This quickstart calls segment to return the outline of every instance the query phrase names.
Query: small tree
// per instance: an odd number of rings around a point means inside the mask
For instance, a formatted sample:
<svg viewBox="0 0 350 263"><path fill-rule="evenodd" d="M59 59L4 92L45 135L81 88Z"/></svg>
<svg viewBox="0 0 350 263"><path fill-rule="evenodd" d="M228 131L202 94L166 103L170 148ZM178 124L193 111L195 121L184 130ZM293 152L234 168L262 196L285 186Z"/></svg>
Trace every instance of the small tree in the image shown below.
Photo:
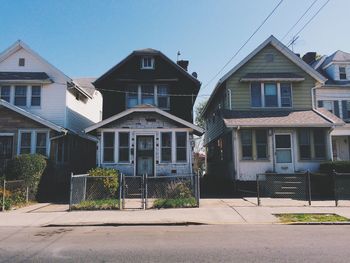
<svg viewBox="0 0 350 263"><path fill-rule="evenodd" d="M202 101L197 104L195 110L195 124L200 127L204 129L205 127L205 121L203 117L202 118L202 113L207 103L207 100L203 101Z"/></svg>

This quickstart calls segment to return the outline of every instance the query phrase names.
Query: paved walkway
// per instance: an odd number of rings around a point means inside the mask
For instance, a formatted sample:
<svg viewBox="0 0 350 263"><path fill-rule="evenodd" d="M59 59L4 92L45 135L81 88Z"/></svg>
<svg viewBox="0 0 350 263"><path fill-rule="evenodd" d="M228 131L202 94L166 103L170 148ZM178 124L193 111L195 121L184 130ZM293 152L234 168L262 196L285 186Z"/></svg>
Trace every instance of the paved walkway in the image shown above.
<svg viewBox="0 0 350 263"><path fill-rule="evenodd" d="M6 212L0 212L0 227L5 226L20 226L24 227L35 226L60 225L91 225L114 224L171 224L192 223L215 224L268 224L279 223L274 214L280 213L335 213L350 218L350 207L334 207L334 204L323 203L323 206L319 206L295 205L287 202L282 206L263 206L257 207L253 200L236 198L238 199L201 199L201 208L171 209L163 209L111 211L81 211L67 212L68 205L44 204L38 204L12 211Z"/></svg>

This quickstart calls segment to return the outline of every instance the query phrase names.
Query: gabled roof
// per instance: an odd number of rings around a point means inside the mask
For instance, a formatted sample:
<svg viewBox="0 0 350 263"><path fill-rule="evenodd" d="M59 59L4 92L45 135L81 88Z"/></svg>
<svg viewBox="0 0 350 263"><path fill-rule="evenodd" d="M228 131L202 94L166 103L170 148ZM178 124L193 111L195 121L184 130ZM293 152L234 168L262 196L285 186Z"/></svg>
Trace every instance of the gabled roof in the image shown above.
<svg viewBox="0 0 350 263"><path fill-rule="evenodd" d="M220 79L216 85L202 113L203 114L205 113L221 84L225 82L229 78L244 65L249 61L264 48L268 45L271 45L281 52L285 56L291 61L307 73L316 80L322 83L324 83L327 79L322 75L306 63L299 57L281 42L276 38L272 35L268 38L247 56L233 68Z"/></svg>
<svg viewBox="0 0 350 263"><path fill-rule="evenodd" d="M332 55L328 56L322 64L324 69L325 68L331 63L338 62L350 62L350 53L345 52L340 50L335 51Z"/></svg>
<svg viewBox="0 0 350 263"><path fill-rule="evenodd" d="M157 55L161 57L168 62L183 75L193 81L196 85L200 86L201 82L190 74L176 63L174 62L160 51L154 49L148 48L145 49L135 50L125 58L116 65L109 70L93 82L94 85L110 75L110 74L116 70L132 58L133 56L138 55Z"/></svg>
<svg viewBox="0 0 350 263"><path fill-rule="evenodd" d="M65 133L69 132L65 129L55 124L29 112L21 108L7 102L1 99L0 100L0 106L1 106L5 107L26 117L45 126L49 128L58 132L61 132Z"/></svg>
<svg viewBox="0 0 350 263"><path fill-rule="evenodd" d="M139 112L144 112L142 113L151 112L157 113L165 117L190 128L194 131L196 135L201 135L204 133L203 129L193 124L166 112L156 107L149 105L139 105L139 106L128 109L120 113L110 117L104 120L85 129L85 133L88 133L101 127L128 115L132 113Z"/></svg>
<svg viewBox="0 0 350 263"><path fill-rule="evenodd" d="M26 50L29 53L35 57L44 64L51 68L55 71L64 76L67 80L67 81L71 81L71 79L60 70L50 63L36 52L30 48L27 44L20 40L18 40L8 48L0 54L0 63L19 50L22 49Z"/></svg>
<svg viewBox="0 0 350 263"><path fill-rule="evenodd" d="M86 77L82 78L74 78L73 81L79 87L91 97L93 97L94 93L96 90L92 83L97 79L95 78L89 77Z"/></svg>

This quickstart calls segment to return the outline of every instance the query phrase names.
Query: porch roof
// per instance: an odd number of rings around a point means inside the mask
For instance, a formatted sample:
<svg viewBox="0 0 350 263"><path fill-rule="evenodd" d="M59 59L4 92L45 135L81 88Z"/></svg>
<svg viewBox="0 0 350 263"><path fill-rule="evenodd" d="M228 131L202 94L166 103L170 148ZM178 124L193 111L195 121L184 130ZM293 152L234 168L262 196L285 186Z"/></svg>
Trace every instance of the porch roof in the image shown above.
<svg viewBox="0 0 350 263"><path fill-rule="evenodd" d="M38 83L48 83L48 84L53 82L48 75L44 72L0 72L0 81L3 82L24 82L29 83L27 82Z"/></svg>
<svg viewBox="0 0 350 263"><path fill-rule="evenodd" d="M350 124L348 123L343 126L335 128L331 133L332 136L350 136Z"/></svg>
<svg viewBox="0 0 350 263"><path fill-rule="evenodd" d="M154 106L146 104L143 105L140 105L126 110L120 113L110 117L104 120L85 129L85 133L88 133L101 127L102 127L107 124L124 117L135 112L145 112L143 113L153 112L157 113L165 117L183 125L194 130L194 134L201 136L204 132L203 129L195 125L180 118L162 110Z"/></svg>
<svg viewBox="0 0 350 263"><path fill-rule="evenodd" d="M288 111L284 110L268 111L231 111L224 114L224 122L227 127L235 128L242 127L312 127L331 127L344 125L343 121L324 109L319 109L300 111Z"/></svg>

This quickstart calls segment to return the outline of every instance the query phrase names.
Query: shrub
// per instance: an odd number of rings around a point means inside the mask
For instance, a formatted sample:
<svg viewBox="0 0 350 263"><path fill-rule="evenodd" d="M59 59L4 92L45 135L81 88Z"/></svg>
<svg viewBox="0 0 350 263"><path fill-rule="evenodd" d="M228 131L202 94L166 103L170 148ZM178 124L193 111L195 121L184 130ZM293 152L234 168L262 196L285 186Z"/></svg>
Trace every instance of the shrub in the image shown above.
<svg viewBox="0 0 350 263"><path fill-rule="evenodd" d="M26 185L34 195L36 195L39 183L47 164L46 160L44 156L39 154L24 154L17 156L9 162L8 166L6 170L6 179L11 180L24 180Z"/></svg>
<svg viewBox="0 0 350 263"><path fill-rule="evenodd" d="M153 207L156 208L183 208L196 207L197 205L196 199L193 197L189 197L191 198L183 198L165 199L156 199L153 204Z"/></svg>
<svg viewBox="0 0 350 263"><path fill-rule="evenodd" d="M329 174L333 172L333 170L334 170L339 173L350 173L350 161L328 161L330 162L321 163L319 168L320 172Z"/></svg>
<svg viewBox="0 0 350 263"><path fill-rule="evenodd" d="M119 209L119 200L117 199L104 199L100 200L95 200L83 201L80 203L72 206L72 210L115 210Z"/></svg>
<svg viewBox="0 0 350 263"><path fill-rule="evenodd" d="M182 182L172 182L168 184L166 190L166 196L170 198L188 198L193 197L193 195L188 183Z"/></svg>
<svg viewBox="0 0 350 263"><path fill-rule="evenodd" d="M119 173L117 170L109 168L102 168L98 167L92 169L88 172L90 176L95 177L106 177L104 178L99 178L103 184L105 189L107 190L109 195L112 197L116 195L118 191L119 183Z"/></svg>

